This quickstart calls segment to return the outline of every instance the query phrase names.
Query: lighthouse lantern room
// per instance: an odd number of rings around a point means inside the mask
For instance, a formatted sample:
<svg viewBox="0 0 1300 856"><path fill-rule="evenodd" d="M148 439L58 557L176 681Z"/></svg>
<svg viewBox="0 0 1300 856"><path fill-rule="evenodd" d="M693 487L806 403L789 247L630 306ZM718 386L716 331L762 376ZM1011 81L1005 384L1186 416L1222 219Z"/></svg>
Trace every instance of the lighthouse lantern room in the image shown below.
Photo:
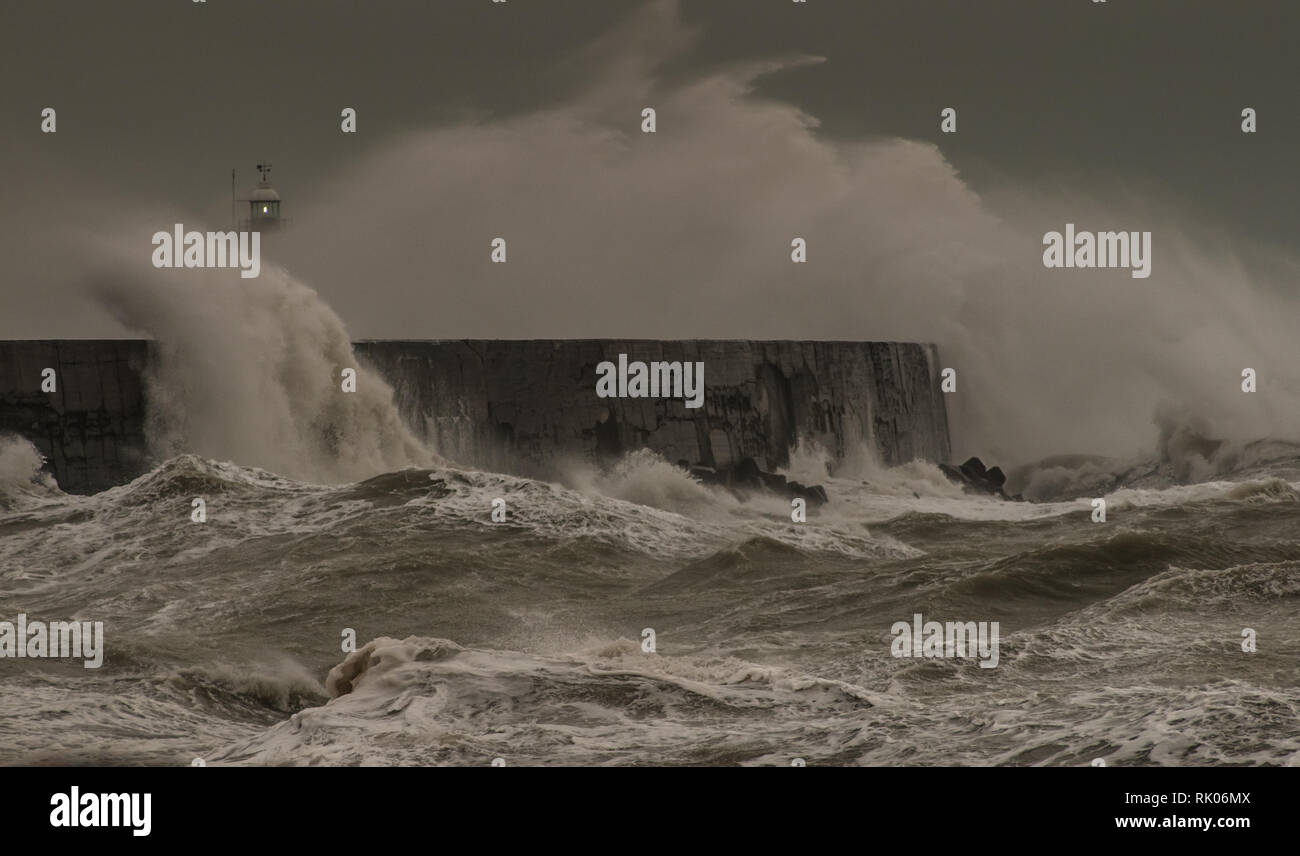
<svg viewBox="0 0 1300 856"><path fill-rule="evenodd" d="M257 164L260 180L247 200L249 207L249 217L239 225L249 229L259 231L275 231L283 225L280 209L281 201L278 193L271 184L270 177L271 163L264 162Z"/></svg>

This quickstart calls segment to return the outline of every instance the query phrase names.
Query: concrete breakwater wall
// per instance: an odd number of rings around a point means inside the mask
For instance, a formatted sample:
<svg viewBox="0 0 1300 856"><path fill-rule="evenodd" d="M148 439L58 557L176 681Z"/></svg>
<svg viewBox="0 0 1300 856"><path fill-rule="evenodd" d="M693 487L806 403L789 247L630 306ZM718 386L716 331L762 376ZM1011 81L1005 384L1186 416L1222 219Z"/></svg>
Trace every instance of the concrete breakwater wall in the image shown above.
<svg viewBox="0 0 1300 856"><path fill-rule="evenodd" d="M647 447L669 459L724 471L748 457L768 471L782 466L797 440L815 441L837 457L866 442L889 466L917 458L942 463L950 456L947 418L932 345L875 342L573 340L481 340L405 341L371 340L354 343L356 357L378 371L393 388L395 404L416 433L452 461L505 470L535 470L568 455L591 460ZM0 432L25 436L45 455L60 486L70 492L94 492L132 479L151 466L145 430L149 391L144 377L157 349L144 340L0 341ZM704 363L704 400L700 408L688 408L680 398L597 398L597 365L617 361L621 353L630 360ZM43 370L55 369L56 391L42 391Z"/></svg>
<svg viewBox="0 0 1300 856"><path fill-rule="evenodd" d="M145 434L145 373L152 343L141 340L45 340L0 342L0 434L16 434L29 439L46 458L49 469L65 492L92 493L128 481L145 471L149 464ZM42 391L46 369L53 369L53 392Z"/></svg>
<svg viewBox="0 0 1300 856"><path fill-rule="evenodd" d="M356 350L394 386L395 400L405 419L446 457L483 466L499 466L513 459L542 463L561 454L589 458L648 447L670 460L725 469L748 457L769 471L787 463L789 450L799 438L815 441L838 457L861 442L873 442L883 463L894 464L918 458L939 462L949 458L947 418L931 347L901 343L752 341L537 340L533 341L377 341L356 343ZM672 398L597 398L597 365L617 361L621 353L631 361L703 362L705 374L704 406L692 409Z"/></svg>

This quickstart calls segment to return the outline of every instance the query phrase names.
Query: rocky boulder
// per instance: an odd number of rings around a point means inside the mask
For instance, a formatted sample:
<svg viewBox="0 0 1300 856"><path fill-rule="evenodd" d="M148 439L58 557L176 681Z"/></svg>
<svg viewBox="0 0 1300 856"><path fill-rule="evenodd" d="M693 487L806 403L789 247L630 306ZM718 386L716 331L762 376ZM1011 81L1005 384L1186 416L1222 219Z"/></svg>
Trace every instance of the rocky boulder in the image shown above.
<svg viewBox="0 0 1300 856"><path fill-rule="evenodd" d="M680 465L694 477L707 484L725 487L743 498L746 492L765 491L791 498L800 498L817 507L829 501L825 489L820 485L807 486L795 481L788 480L782 475L761 470L752 458L746 457L730 468L723 470L702 466L686 466L686 461L678 461Z"/></svg>
<svg viewBox="0 0 1300 856"><path fill-rule="evenodd" d="M940 468L949 479L971 492L993 496L1006 500L1022 501L1023 496L1008 497L1003 490L1007 478L999 467L986 468L983 462L977 457L971 457L958 467L947 464L939 464Z"/></svg>

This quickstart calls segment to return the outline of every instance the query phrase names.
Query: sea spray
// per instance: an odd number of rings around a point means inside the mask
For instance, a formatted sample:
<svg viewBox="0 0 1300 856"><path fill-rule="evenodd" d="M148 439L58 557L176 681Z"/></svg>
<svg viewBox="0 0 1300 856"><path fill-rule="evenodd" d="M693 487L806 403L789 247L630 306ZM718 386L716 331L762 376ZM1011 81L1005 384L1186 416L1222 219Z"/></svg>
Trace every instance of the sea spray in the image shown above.
<svg viewBox="0 0 1300 856"><path fill-rule="evenodd" d="M439 459L410 432L393 404L391 387L356 359L343 323L314 291L277 266L266 264L258 280L244 280L228 269L185 270L185 283L163 274L100 277L95 292L129 326L149 332L158 340L157 357L147 369L148 409L146 431L152 453L161 459L185 452L266 469L304 481L329 482L351 481L409 466L429 466ZM354 391L347 391L348 369Z"/></svg>

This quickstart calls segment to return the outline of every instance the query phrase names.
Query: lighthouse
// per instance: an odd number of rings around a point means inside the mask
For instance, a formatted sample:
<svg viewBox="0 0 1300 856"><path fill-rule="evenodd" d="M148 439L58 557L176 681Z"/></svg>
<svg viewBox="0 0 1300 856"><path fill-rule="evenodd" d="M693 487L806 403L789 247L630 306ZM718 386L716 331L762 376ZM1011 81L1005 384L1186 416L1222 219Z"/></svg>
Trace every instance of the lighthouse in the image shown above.
<svg viewBox="0 0 1300 856"><path fill-rule="evenodd" d="M256 164L261 179L245 201L249 205L247 218L241 219L238 225L242 229L263 232L273 232L281 228L287 221L282 220L280 207L281 203L280 195L273 187L270 180L271 163L266 162Z"/></svg>

